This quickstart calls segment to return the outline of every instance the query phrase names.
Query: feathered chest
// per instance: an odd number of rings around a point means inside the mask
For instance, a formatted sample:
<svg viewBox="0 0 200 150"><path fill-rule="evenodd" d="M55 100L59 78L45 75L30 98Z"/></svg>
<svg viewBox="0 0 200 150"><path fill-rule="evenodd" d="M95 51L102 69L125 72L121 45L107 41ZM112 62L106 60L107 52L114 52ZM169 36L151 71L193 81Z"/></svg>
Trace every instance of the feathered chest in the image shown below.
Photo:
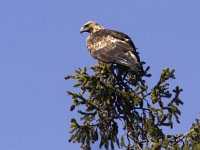
<svg viewBox="0 0 200 150"><path fill-rule="evenodd" d="M94 51L100 50L108 46L112 46L114 49L115 44L113 42L117 39L115 39L111 36L107 35L103 35L99 36L98 34L98 36L94 34L95 35L91 35L87 38L86 43L88 49L91 54Z"/></svg>

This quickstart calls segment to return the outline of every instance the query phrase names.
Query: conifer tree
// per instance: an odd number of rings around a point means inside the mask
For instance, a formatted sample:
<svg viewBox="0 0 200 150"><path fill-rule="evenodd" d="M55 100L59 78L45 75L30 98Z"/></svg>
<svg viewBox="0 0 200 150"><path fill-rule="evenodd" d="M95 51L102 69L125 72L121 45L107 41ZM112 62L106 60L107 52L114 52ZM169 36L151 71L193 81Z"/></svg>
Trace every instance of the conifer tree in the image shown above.
<svg viewBox="0 0 200 150"><path fill-rule="evenodd" d="M71 111L75 111L79 113L80 118L71 118L71 137L68 142L79 143L83 150L91 150L91 144L96 142L99 143L99 148L112 149L141 150L145 149L148 150L152 149L153 150L165 149L169 150L173 149L177 150L182 149L187 150L189 149L200 150L200 123L198 119L191 126L187 133L182 133L171 135L164 133L162 129L167 128L172 129L175 122L180 123L179 117L181 113L179 106L184 104L180 98L182 90L179 86L174 87L170 87L169 81L175 79L174 71L167 68L163 69L156 85L152 87L147 86L146 79L151 80L151 74L148 74L150 67L147 67L143 76L139 77L130 71L120 74L118 66L109 64L103 65L92 66L89 71L86 67L76 70L74 75L69 75L64 78L68 80L73 78L76 82L73 87L78 88L79 92L67 91L68 95L72 97L73 103L70 108Z"/></svg>

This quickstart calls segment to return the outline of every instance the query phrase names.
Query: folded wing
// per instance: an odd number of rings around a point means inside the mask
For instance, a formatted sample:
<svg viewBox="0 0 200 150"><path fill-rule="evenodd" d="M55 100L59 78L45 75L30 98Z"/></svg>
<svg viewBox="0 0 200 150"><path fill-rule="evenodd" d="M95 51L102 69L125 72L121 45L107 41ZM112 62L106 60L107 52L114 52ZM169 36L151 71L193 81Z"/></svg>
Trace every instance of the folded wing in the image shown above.
<svg viewBox="0 0 200 150"><path fill-rule="evenodd" d="M128 67L132 70L136 72L144 71L143 70L142 66L140 63L140 59L136 50L135 46L132 41L128 36L123 33L116 31L105 29L103 29L96 32L89 37L87 41L87 46L91 55L95 58L101 61L111 63L115 63L123 65Z"/></svg>

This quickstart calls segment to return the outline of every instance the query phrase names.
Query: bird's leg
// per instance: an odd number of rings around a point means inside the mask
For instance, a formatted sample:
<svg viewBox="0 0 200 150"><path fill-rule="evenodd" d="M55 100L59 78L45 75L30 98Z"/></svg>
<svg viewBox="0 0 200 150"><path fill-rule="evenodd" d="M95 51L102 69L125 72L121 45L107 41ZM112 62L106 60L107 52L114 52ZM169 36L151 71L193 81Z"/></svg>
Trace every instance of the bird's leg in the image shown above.
<svg viewBox="0 0 200 150"><path fill-rule="evenodd" d="M116 66L113 64L111 64L111 70L113 75L116 80L117 78L117 80L114 81L118 81L118 77L118 76L115 72Z"/></svg>
<svg viewBox="0 0 200 150"><path fill-rule="evenodd" d="M128 74L128 72L125 72L123 76L122 80L125 80Z"/></svg>

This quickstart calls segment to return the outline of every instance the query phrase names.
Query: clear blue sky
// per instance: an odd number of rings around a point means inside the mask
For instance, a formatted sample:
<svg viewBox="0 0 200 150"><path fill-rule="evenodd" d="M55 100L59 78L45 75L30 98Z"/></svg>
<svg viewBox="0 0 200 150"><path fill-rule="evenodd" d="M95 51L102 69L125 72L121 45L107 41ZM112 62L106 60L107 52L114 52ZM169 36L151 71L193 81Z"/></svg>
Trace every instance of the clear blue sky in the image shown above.
<svg viewBox="0 0 200 150"><path fill-rule="evenodd" d="M158 0L150 1L139 1L131 0L127 1L111 0L101 0L97 1L87 0L7 0L0 0L0 150L62 150L71 149L78 150L80 145L68 143L69 133L70 118L77 116L69 111L71 102L71 98L67 96L65 91L71 89L69 82L64 80L64 76L73 73L75 69L85 66L90 66L98 63L90 57L85 46L85 40L88 34L80 35L79 30L83 23L89 20L95 21L108 28L125 32L132 38L140 54L141 59L151 66L151 72L153 76L149 82L152 84L156 82L160 73L162 68L166 67L175 68L177 80L174 81L173 86L180 85L184 90L181 97L186 105L181 106L182 113L180 126L176 124L173 130L167 132L173 133L180 132L186 132L195 118L199 116L200 106L200 90L199 86L200 82L200 17L200 0L195 0L191 1L185 0L172 0L162 1Z"/></svg>

